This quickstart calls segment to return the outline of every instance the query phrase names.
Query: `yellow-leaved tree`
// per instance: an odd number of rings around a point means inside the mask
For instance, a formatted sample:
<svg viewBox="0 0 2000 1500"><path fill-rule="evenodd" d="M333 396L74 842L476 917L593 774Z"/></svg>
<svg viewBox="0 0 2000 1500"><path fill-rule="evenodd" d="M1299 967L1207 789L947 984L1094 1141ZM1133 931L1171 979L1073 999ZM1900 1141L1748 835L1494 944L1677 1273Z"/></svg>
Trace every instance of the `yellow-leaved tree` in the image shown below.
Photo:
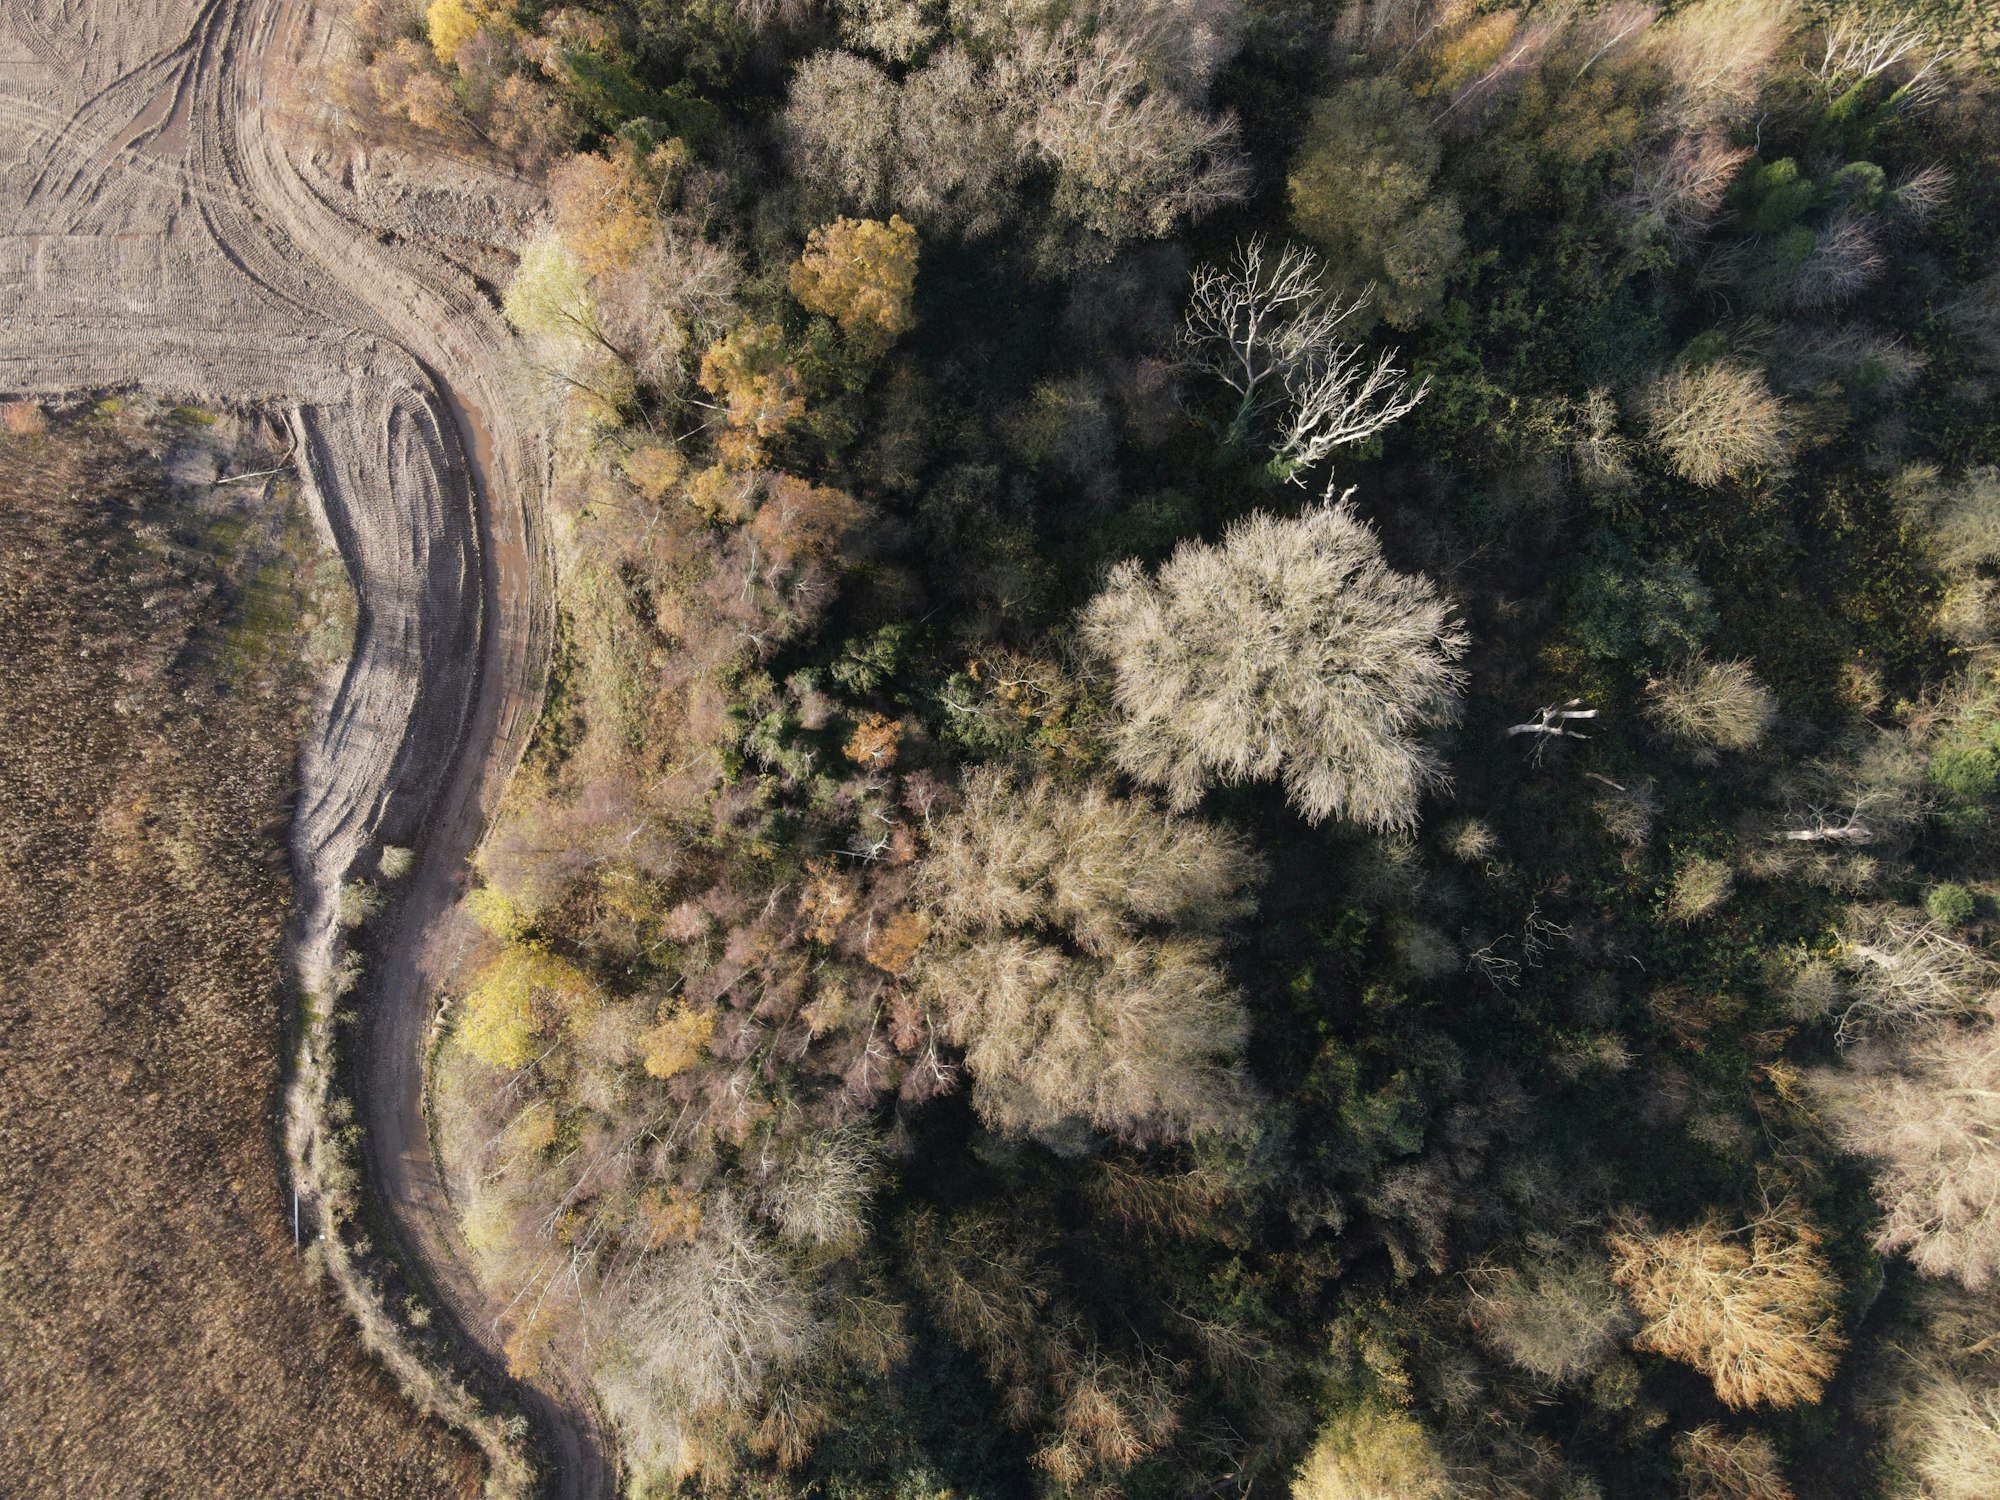
<svg viewBox="0 0 2000 1500"><path fill-rule="evenodd" d="M761 462L763 442L804 414L799 372L790 360L780 327L767 324L744 324L713 344L704 355L699 374L700 384L719 399L726 430L718 439L718 448L727 463L738 468Z"/></svg>
<svg viewBox="0 0 2000 1500"><path fill-rule="evenodd" d="M590 993L591 983L587 974L562 958L525 945L511 945L480 970L467 994L458 1030L459 1040L472 1055L494 1066L511 1070L521 1068L537 1054L539 1037L550 1021Z"/></svg>
<svg viewBox="0 0 2000 1500"><path fill-rule="evenodd" d="M878 354L913 325L912 301L918 260L917 230L897 214L886 221L840 218L811 232L804 254L790 271L791 291L808 310L833 318L858 348Z"/></svg>
<svg viewBox="0 0 2000 1500"><path fill-rule="evenodd" d="M677 137L659 144L643 155L626 145L608 155L578 154L567 158L549 173L548 186L556 232L591 275L604 275L629 267L653 238L659 225L659 204L673 189L690 157L686 147Z"/></svg>
<svg viewBox="0 0 2000 1500"><path fill-rule="evenodd" d="M461 47L493 19L492 8L475 0L431 0L425 15L427 35L438 61L448 65L454 64Z"/></svg>

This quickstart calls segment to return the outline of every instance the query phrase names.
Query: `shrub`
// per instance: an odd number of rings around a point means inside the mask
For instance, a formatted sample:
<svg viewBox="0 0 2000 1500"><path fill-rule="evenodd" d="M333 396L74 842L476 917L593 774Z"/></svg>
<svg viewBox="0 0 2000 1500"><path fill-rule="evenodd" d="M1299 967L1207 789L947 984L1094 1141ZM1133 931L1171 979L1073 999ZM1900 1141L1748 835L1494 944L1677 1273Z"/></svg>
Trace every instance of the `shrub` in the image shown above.
<svg viewBox="0 0 2000 1500"><path fill-rule="evenodd" d="M1646 715L1667 737L1692 752L1698 763L1713 763L1716 750L1741 751L1755 747L1768 731L1776 715L1775 699L1743 661L1712 662L1696 656L1647 683Z"/></svg>
<svg viewBox="0 0 2000 1500"><path fill-rule="evenodd" d="M1670 920L1680 923L1689 923L1714 913L1728 901L1734 890L1733 875L1727 861L1710 857L1696 857L1685 862L1676 871L1668 896L1667 913Z"/></svg>
<svg viewBox="0 0 2000 1500"><path fill-rule="evenodd" d="M1704 487L1713 487L1754 470L1776 471L1785 466L1789 451L1790 415L1756 370L1728 359L1693 369L1677 368L1658 378L1642 397L1642 412L1651 440L1677 475Z"/></svg>
<svg viewBox="0 0 2000 1500"><path fill-rule="evenodd" d="M1637 664L1697 652L1717 622L1712 596L1695 571L1676 553L1668 551L1641 559L1621 536L1607 529L1587 537L1575 581L1570 590L1569 627L1579 648L1594 659Z"/></svg>
<svg viewBox="0 0 2000 1500"><path fill-rule="evenodd" d="M360 926L378 916L385 906L385 896L378 887L361 880L346 881L340 888L336 900L336 916L340 926L352 928Z"/></svg>
<svg viewBox="0 0 2000 1500"><path fill-rule="evenodd" d="M1977 901L1972 892L1961 884L1941 883L1930 890L1926 897L1926 911L1932 922L1946 929L1960 928L1970 923L1976 913Z"/></svg>
<svg viewBox="0 0 2000 1500"><path fill-rule="evenodd" d="M18 399L0 405L0 424L9 433L16 436L36 436L47 432L49 427L48 418L40 405L32 400Z"/></svg>

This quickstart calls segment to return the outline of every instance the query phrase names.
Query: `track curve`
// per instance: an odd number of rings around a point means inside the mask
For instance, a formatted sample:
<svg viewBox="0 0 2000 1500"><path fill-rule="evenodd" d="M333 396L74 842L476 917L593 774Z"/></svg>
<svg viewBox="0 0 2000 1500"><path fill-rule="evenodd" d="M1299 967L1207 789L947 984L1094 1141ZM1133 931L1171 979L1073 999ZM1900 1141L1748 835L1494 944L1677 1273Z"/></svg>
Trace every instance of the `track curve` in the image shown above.
<svg viewBox="0 0 2000 1500"><path fill-rule="evenodd" d="M300 144L313 105L290 85L327 74L335 32L308 0L0 0L0 246L0 389L41 394L135 385L163 394L267 404L289 412L310 494L346 561L361 608L354 655L301 755L301 799L292 838L301 909L296 958L308 981L323 972L334 941L333 900L340 884L378 843L414 844L419 861L372 954L361 1042L368 1176L406 1257L422 1267L449 1318L498 1370L492 1313L464 1258L425 1130L423 1060L435 987L448 965L464 868L533 729L551 626L542 501L548 459L537 431L519 423L509 332L467 273L418 246L377 237L343 199L340 164ZM567 1500L610 1496L615 1477L585 1384L561 1371L522 1394L558 1466L551 1488Z"/></svg>

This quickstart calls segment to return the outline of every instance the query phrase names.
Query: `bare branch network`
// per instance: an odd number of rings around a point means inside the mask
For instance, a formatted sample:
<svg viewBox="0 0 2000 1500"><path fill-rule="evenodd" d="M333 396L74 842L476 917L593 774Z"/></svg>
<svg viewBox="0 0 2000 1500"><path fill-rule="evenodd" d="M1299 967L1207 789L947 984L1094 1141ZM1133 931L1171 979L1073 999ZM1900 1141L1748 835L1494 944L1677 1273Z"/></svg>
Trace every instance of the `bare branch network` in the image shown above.
<svg viewBox="0 0 2000 1500"><path fill-rule="evenodd" d="M1412 410L1427 395L1428 381L1412 386L1390 350L1376 357L1340 336L1340 327L1366 304L1372 289L1346 303L1323 292L1319 257L1308 249L1288 246L1274 256L1262 235L1240 243L1228 268L1205 266L1196 271L1180 344L1187 364L1218 379L1239 398L1227 432L1230 442L1242 442L1254 426L1269 425L1273 474L1303 485L1305 472L1342 447L1367 440Z"/></svg>

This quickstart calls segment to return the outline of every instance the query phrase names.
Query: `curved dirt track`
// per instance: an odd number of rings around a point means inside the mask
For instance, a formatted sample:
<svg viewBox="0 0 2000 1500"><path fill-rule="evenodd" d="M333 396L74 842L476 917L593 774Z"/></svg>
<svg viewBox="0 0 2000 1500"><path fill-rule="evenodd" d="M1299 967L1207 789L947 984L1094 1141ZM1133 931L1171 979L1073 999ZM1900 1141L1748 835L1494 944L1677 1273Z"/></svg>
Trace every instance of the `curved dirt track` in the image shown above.
<svg viewBox="0 0 2000 1500"><path fill-rule="evenodd" d="M423 1114L423 1050L464 866L533 727L549 634L541 503L547 459L533 430L515 423L508 332L469 275L419 242L367 228L351 190L356 162L304 148L313 105L293 85L326 77L333 36L307 0L0 0L0 390L48 394L135 385L167 395L263 404L288 412L312 500L345 559L361 606L354 656L307 743L293 843L301 911L297 958L308 981L323 974L333 943L332 896L379 843L415 845L419 862L372 949L362 1037L369 1175L403 1247L425 1267L448 1314L479 1347L495 1347L490 1311L455 1247L455 1226L432 1162ZM566 1497L609 1495L612 1479L590 1405L554 1389L523 1391L559 1469L555 1490Z"/></svg>

